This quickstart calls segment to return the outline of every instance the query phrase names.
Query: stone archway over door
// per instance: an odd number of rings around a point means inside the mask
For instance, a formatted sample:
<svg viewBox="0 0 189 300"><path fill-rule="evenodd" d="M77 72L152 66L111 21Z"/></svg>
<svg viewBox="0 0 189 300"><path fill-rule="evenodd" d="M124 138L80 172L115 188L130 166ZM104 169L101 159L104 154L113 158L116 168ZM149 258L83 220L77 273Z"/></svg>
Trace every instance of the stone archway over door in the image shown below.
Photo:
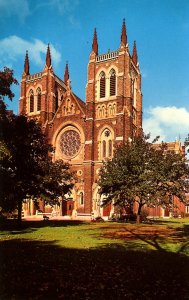
<svg viewBox="0 0 189 300"><path fill-rule="evenodd" d="M62 215L64 216L68 215L66 216L72 216L74 213L75 209L76 197L76 193L74 189L73 189L70 194L67 194L65 195L63 200L62 201Z"/></svg>
<svg viewBox="0 0 189 300"><path fill-rule="evenodd" d="M76 202L72 200L74 199L65 199L67 200L63 200L62 203L62 215L65 216L72 216L74 208L74 202Z"/></svg>

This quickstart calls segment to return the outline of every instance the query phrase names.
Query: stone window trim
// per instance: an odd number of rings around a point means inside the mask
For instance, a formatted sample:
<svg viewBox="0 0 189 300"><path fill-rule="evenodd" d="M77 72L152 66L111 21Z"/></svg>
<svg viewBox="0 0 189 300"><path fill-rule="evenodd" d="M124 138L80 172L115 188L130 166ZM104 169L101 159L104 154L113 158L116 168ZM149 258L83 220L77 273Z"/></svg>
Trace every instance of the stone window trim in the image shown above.
<svg viewBox="0 0 189 300"><path fill-rule="evenodd" d="M79 193L79 204L80 206L84 206L84 193L85 192L81 191Z"/></svg>
<svg viewBox="0 0 189 300"><path fill-rule="evenodd" d="M68 129L61 134L60 139L59 145L60 149L64 156L69 157L73 157L77 155L81 147L81 139L79 133L73 129Z"/></svg>
<svg viewBox="0 0 189 300"><path fill-rule="evenodd" d="M43 90L42 89L41 85L36 86L38 87L31 86L29 90L27 91L26 98L26 110L29 116L39 115L41 110L40 105L41 107L41 103L37 103L42 101L42 95L45 93L41 91ZM31 99L31 95L33 95L33 109L31 109ZM40 99L38 99L38 95L40 94ZM39 109L40 107L40 111Z"/></svg>
<svg viewBox="0 0 189 300"><path fill-rule="evenodd" d="M98 137L99 151L99 160L105 160L109 158L110 160L113 156L113 152L114 138L114 133L113 129L109 128L109 126L105 126L99 133Z"/></svg>
<svg viewBox="0 0 189 300"><path fill-rule="evenodd" d="M59 159L63 159L68 162L72 161L74 158L74 160L77 159L78 155L82 155L83 158L84 145L85 143L85 135L83 131L83 128L76 122L72 122L68 121L64 123L64 126L62 126L62 124L56 129L52 142L53 147L55 147L55 151L54 155L53 160ZM73 130L77 132L79 134L81 143L77 153L75 155L71 156L67 156L62 153L60 146L60 139L62 134L69 130Z"/></svg>

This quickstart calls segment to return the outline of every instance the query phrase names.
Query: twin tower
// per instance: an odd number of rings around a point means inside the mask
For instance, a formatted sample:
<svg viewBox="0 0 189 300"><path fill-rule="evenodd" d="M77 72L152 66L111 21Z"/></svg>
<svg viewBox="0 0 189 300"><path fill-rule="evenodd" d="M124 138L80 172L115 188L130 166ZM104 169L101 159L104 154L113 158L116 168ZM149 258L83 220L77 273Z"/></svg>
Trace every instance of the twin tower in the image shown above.
<svg viewBox="0 0 189 300"><path fill-rule="evenodd" d="M77 176L77 181L72 191L72 195L65 195L57 212L61 215L76 215L88 216L92 213L95 216L100 216L107 217L112 213L113 207L109 206L102 208L100 206L102 199L99 194L98 179L100 169L104 160L112 158L116 146L141 133L142 129L142 105L141 76L138 61L136 43L134 42L133 52L130 55L127 39L125 20L123 20L120 43L119 48L115 51L109 51L104 54L99 54L98 49L98 43L96 29L93 37L92 50L89 57L88 70L88 75L86 89L86 102L83 101L72 91L70 83L68 65L66 64L64 79L61 79L54 73L51 61L50 47L47 48L46 63L43 71L30 75L28 52L26 55L21 84L20 113L26 115L29 119L33 118L40 121L44 131L48 137L50 143L55 147L54 160L61 159L70 163L72 170L76 172ZM35 208L31 211L27 213L35 214ZM47 209L43 206L43 210Z"/></svg>

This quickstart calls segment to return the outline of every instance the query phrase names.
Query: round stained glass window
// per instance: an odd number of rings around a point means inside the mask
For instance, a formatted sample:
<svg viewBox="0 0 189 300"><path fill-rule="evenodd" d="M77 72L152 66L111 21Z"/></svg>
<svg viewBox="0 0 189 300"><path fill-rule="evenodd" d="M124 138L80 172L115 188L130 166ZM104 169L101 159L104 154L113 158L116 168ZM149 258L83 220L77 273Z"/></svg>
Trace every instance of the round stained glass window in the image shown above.
<svg viewBox="0 0 189 300"><path fill-rule="evenodd" d="M67 130L61 135L60 140L60 148L63 154L67 156L71 157L77 154L79 150L81 145L81 141L79 133L74 130Z"/></svg>

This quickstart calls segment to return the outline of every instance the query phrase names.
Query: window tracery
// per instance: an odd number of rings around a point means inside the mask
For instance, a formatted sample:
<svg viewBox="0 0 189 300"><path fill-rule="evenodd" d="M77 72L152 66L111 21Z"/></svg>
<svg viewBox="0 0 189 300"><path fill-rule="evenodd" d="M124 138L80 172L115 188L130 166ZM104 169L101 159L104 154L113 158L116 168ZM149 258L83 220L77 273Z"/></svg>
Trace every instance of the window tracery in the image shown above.
<svg viewBox="0 0 189 300"><path fill-rule="evenodd" d="M78 132L72 129L70 130L66 130L68 131L63 132L60 138L60 148L63 154L69 157L72 157L76 155L79 151L81 144L81 140L80 136Z"/></svg>
<svg viewBox="0 0 189 300"><path fill-rule="evenodd" d="M113 133L107 128L105 129L104 129L100 137L100 142L101 152L100 150L101 155L100 159L104 159L111 158L113 155Z"/></svg>
<svg viewBox="0 0 189 300"><path fill-rule="evenodd" d="M75 114L76 108L75 102L74 104L70 99L67 99L65 102L65 104L62 109L62 113L65 115L71 115Z"/></svg>
<svg viewBox="0 0 189 300"><path fill-rule="evenodd" d="M107 104L98 105L96 109L96 118L101 119L99 118L114 117L116 114L116 103L112 103L105 105Z"/></svg>

